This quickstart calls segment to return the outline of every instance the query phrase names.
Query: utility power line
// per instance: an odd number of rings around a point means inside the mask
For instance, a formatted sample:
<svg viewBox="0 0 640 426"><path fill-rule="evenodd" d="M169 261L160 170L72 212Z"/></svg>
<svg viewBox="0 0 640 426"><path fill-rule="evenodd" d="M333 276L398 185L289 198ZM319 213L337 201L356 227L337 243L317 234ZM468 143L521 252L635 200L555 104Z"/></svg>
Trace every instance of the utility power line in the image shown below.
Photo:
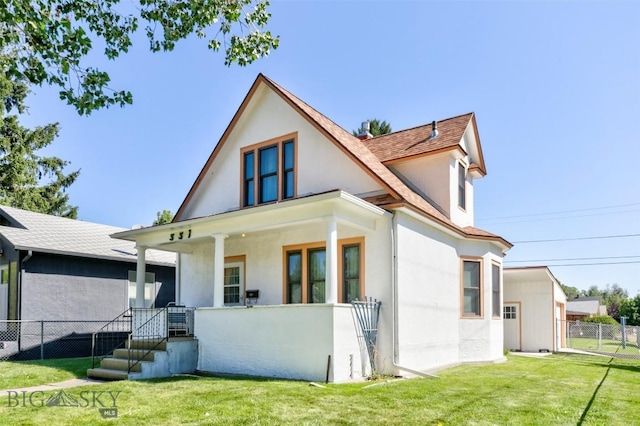
<svg viewBox="0 0 640 426"><path fill-rule="evenodd" d="M536 243L552 242L571 241L584 240L603 239L622 238L635 237L639 237L640 234L623 234L621 235L594 236L587 237L567 238L556 239L538 240L512 241L513 244Z"/></svg>
<svg viewBox="0 0 640 426"><path fill-rule="evenodd" d="M640 264L640 261L627 261L623 262L611 262L589 263L578 263L564 264L542 265L538 265L541 266L547 266L552 268L559 267L585 266L609 265L622 264Z"/></svg>
<svg viewBox="0 0 640 426"><path fill-rule="evenodd" d="M611 256L607 257L593 257L571 258L566 258L544 259L518 260L505 260L505 263L519 263L542 262L568 261L598 260L615 259L627 259L640 258L640 256Z"/></svg>
<svg viewBox="0 0 640 426"><path fill-rule="evenodd" d="M558 214L571 213L590 211L609 209L615 208L635 206L640 206L640 203L629 203L631 204L626 204L607 206L588 208L568 210L551 212L541 213L536 213L521 215L504 216L498 217L494 217L479 219L479 221L493 220L504 219L519 218L541 216Z"/></svg>
<svg viewBox="0 0 640 426"><path fill-rule="evenodd" d="M478 221L484 223L489 226L492 226L506 224L510 224L525 223L547 221L570 219L608 215L632 213L640 211L640 209L633 209L631 210L613 211L607 212L603 212L586 214L574 215L570 215L551 217L542 217L518 220L511 220L496 222L486 223L492 219L479 219Z"/></svg>

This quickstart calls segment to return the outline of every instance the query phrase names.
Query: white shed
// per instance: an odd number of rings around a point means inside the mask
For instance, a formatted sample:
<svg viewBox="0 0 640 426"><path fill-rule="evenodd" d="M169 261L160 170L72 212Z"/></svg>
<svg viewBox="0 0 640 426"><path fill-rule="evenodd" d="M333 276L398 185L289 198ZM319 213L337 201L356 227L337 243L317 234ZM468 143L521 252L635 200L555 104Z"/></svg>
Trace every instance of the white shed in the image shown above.
<svg viewBox="0 0 640 426"><path fill-rule="evenodd" d="M504 347L510 350L530 352L549 351L556 351L565 346L566 308L567 298L560 284L546 266L533 267L504 268L504 300L503 298Z"/></svg>

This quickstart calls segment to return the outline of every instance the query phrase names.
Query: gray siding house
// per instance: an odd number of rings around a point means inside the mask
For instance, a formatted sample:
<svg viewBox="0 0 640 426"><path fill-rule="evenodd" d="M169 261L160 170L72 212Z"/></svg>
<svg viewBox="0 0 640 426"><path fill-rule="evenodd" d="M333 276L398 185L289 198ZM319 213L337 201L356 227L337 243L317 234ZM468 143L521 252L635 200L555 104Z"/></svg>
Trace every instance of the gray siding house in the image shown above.
<svg viewBox="0 0 640 426"><path fill-rule="evenodd" d="M4 206L0 206L0 320L73 321L105 321L113 319L127 309L135 295L136 249L134 243L114 239L109 236L124 229L105 225L47 215ZM145 304L149 307L162 307L175 300L175 254L156 250L147 250L146 267Z"/></svg>

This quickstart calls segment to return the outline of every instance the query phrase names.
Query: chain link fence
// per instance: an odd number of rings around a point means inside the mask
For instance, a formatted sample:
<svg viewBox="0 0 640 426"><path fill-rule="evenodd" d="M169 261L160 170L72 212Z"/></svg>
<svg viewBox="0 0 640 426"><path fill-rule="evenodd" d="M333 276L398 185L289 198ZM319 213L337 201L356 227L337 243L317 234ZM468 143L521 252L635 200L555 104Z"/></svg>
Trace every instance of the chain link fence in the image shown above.
<svg viewBox="0 0 640 426"><path fill-rule="evenodd" d="M566 347L574 349L619 357L632 358L640 359L640 326L629 326L602 324L577 321L566 321Z"/></svg>
<svg viewBox="0 0 640 426"><path fill-rule="evenodd" d="M85 357L91 357L92 335L110 321L0 321L0 361L11 360L26 360L60 358Z"/></svg>

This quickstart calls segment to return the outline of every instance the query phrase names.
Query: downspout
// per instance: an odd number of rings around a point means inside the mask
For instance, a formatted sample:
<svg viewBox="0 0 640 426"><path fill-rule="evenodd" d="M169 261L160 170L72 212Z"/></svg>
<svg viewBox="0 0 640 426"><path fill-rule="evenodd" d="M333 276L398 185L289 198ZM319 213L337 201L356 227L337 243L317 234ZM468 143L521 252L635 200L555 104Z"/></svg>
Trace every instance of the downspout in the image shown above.
<svg viewBox="0 0 640 426"><path fill-rule="evenodd" d="M25 256L21 263L21 265L22 265L28 261L32 256L32 250L28 250L28 252L27 256ZM21 267L20 269L22 269Z"/></svg>
<svg viewBox="0 0 640 426"><path fill-rule="evenodd" d="M427 378L438 378L438 376L430 374L406 367L402 366L398 364L399 354L399 344L397 338L398 321L397 308L398 299L397 294L398 290L397 269L397 243L396 234L397 224L395 212L392 212L391 227L391 244L392 258L391 262L392 276L392 301L391 305L392 309L392 346L393 350L392 365L399 370L401 370L416 375Z"/></svg>

